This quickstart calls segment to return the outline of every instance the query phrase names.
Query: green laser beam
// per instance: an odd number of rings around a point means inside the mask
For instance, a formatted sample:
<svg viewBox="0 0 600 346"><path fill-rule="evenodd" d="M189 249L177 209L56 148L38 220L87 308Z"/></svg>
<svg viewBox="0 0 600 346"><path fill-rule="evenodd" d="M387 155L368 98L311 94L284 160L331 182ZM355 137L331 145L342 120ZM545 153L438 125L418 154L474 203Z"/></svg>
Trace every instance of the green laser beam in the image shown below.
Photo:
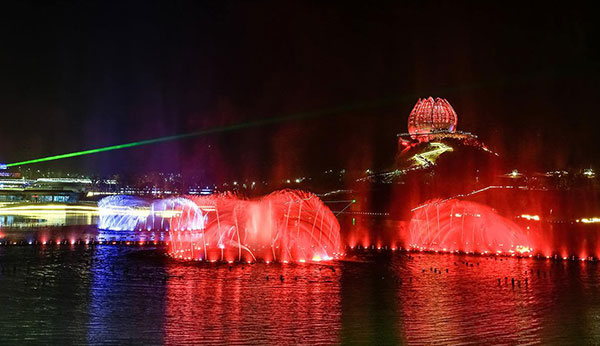
<svg viewBox="0 0 600 346"><path fill-rule="evenodd" d="M323 110L299 113L287 116L269 118L248 122L206 129L190 133L168 136L145 140L110 146L87 150L51 156L6 164L6 167L20 166L25 165L68 158L92 154L109 151L134 147L199 136L231 131L266 125L327 115L333 115L356 110L377 107L396 102L400 99L397 97L393 98L383 99L377 101L365 103L346 105Z"/></svg>
<svg viewBox="0 0 600 346"><path fill-rule="evenodd" d="M330 114L331 115L348 111L379 107L415 98L422 95L419 93L411 93L400 96L391 97L370 102L337 107L326 110L296 114L291 116L276 118L270 118L262 120L227 126L203 130L185 134L169 136L129 143L70 153L52 156L36 159L6 164L5 167L9 167L36 163L73 157L114 150L168 141L209 134L216 133L281 122ZM598 67L594 65L593 66L584 65L562 70L558 72L541 71L534 74L505 76L500 79L489 82L482 82L430 90L433 94L446 93L454 94L460 92L465 92L471 90L483 89L535 81L536 80L561 77L567 75L582 73L598 73Z"/></svg>

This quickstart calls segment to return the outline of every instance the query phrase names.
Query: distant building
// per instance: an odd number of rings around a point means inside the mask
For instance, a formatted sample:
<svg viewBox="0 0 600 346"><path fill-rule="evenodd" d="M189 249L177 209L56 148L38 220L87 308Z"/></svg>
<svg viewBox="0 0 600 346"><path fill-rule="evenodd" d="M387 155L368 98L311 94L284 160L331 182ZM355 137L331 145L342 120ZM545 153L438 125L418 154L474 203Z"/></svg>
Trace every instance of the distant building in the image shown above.
<svg viewBox="0 0 600 346"><path fill-rule="evenodd" d="M413 139L418 139L422 137L426 137L433 133L442 132L455 133L456 129L458 118L456 113L450 104L446 99L430 97L426 99L419 99L409 116L408 121L408 131Z"/></svg>
<svg viewBox="0 0 600 346"><path fill-rule="evenodd" d="M74 191L60 190L47 190L25 189L18 189L6 190L0 190L0 203L75 203L79 201L80 194Z"/></svg>
<svg viewBox="0 0 600 346"><path fill-rule="evenodd" d="M21 176L19 173L0 172L7 173L0 177L0 203L74 203L78 202L82 193L88 189L91 183L88 179L50 178L28 179L16 179Z"/></svg>
<svg viewBox="0 0 600 346"><path fill-rule="evenodd" d="M459 140L463 144L477 147L489 151L485 145L478 140L477 136L468 132L457 131L458 117L456 112L446 99L429 97L430 98L419 99L410 114L408 120L408 133L402 133L398 135L399 139L399 149L402 151L407 150L421 143L450 139Z"/></svg>

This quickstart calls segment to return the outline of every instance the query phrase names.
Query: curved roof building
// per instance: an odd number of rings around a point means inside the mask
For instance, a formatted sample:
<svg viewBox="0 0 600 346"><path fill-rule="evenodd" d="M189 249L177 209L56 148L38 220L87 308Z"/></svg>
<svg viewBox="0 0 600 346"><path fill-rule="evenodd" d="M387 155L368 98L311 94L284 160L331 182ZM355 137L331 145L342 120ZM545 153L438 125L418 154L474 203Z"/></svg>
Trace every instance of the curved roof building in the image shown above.
<svg viewBox="0 0 600 346"><path fill-rule="evenodd" d="M396 160L405 155L410 151L412 158L409 162L411 164L417 163L422 167L429 167L435 164L436 158L445 152L464 146L469 146L478 148L484 151L489 152L497 156L497 154L487 148L474 134L457 130L458 117L456 112L447 100L439 97L435 98L430 97L419 99L413 108L408 118L408 132L398 134L399 139L398 142L399 155Z"/></svg>
<svg viewBox="0 0 600 346"><path fill-rule="evenodd" d="M425 99L419 99L409 116L408 121L408 132L414 140L420 135L426 135L438 132L448 132L452 133L456 132L457 120L457 114L446 99L429 97Z"/></svg>

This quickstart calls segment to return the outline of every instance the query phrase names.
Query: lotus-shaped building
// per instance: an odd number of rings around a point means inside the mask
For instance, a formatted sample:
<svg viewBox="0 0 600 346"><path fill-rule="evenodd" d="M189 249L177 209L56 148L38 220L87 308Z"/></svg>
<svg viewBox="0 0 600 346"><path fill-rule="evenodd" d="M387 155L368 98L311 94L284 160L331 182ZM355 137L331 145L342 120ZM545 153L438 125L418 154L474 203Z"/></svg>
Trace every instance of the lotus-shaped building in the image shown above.
<svg viewBox="0 0 600 346"><path fill-rule="evenodd" d="M438 141L446 139L459 140L462 144L484 148L486 147L481 143L474 134L457 130L458 117L456 112L446 99L429 97L427 98L419 99L413 108L408 118L408 133L402 133L398 135L399 139L399 149L401 150L412 148L420 143Z"/></svg>
<svg viewBox="0 0 600 346"><path fill-rule="evenodd" d="M428 97L430 98L419 99L409 116L408 121L408 132L414 140L421 135L428 135L432 133L443 132L455 133L456 129L458 118L456 113L450 104L446 99Z"/></svg>

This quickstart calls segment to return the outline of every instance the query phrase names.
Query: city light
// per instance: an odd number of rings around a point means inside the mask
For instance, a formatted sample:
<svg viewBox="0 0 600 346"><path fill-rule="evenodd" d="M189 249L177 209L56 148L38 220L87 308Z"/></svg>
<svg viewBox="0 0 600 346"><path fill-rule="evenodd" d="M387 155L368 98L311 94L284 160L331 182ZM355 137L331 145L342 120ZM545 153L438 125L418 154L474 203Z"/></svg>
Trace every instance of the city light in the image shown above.
<svg viewBox="0 0 600 346"><path fill-rule="evenodd" d="M539 221L540 219L541 218L537 215L533 215L523 214L519 216L521 217L519 218L527 219L525 220L530 220Z"/></svg>
<svg viewBox="0 0 600 346"><path fill-rule="evenodd" d="M67 205L29 205L25 206L5 207L0 208L0 215L20 215L57 214L72 213L97 214L99 210L99 207L89 206Z"/></svg>
<svg viewBox="0 0 600 346"><path fill-rule="evenodd" d="M431 142L428 148L429 150L413 156L413 160L414 160L420 165L426 167L433 165L439 156L448 151L453 151L453 148L449 146L444 144L445 143Z"/></svg>
<svg viewBox="0 0 600 346"><path fill-rule="evenodd" d="M593 217L591 218L586 218L578 219L577 222L586 223L586 224L593 223L600 223L600 217Z"/></svg>

